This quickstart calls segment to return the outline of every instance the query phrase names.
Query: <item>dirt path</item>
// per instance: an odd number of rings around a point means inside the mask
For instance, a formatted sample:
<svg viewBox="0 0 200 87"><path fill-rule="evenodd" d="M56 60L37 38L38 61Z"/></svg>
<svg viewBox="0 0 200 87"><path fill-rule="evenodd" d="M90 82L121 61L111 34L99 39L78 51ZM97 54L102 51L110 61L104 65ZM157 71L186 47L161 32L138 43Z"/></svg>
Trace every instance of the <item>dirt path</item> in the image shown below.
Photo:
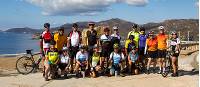
<svg viewBox="0 0 200 87"><path fill-rule="evenodd" d="M199 83L198 84L199 79L199 75L198 71L193 71L194 68L193 68L191 64L194 59L193 60L193 55L189 55L191 56L180 56L179 61L179 67L181 76L175 78L171 77L163 78L161 75L157 74L151 74L149 75L143 74L131 76L121 77L108 77L88 78L84 78L77 79L73 78L67 79L63 79L51 80L47 82L46 82L42 76L42 73L34 73L26 75L22 75L17 73L12 66L14 66L15 62L12 62L6 65L2 64L0 64L0 81L1 87L64 87L62 86L69 87L125 87L152 87L198 87ZM6 63L6 59L0 59L0 61L5 60L2 62ZM15 61L11 57L10 61ZM14 65L9 65L12 64Z"/></svg>

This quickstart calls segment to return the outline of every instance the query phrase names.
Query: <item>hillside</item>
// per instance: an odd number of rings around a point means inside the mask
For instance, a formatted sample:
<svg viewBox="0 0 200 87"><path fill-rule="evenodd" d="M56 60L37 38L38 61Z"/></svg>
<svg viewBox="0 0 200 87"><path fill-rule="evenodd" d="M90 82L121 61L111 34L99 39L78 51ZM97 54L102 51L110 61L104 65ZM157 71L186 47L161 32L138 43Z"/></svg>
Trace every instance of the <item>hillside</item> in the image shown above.
<svg viewBox="0 0 200 87"><path fill-rule="evenodd" d="M39 32L41 32L41 30L28 28L29 27L25 27L23 28L15 28L9 29L4 32L6 32L19 33L27 33L31 34Z"/></svg>
<svg viewBox="0 0 200 87"><path fill-rule="evenodd" d="M155 30L155 32L159 32L158 31L157 27L161 25L162 25L166 26L166 30L169 34L171 31L175 31L180 32L180 33L182 40L187 40L187 34L189 30L190 32L190 36L191 40L200 40L198 39L199 37L199 20L197 19L172 19L170 20L166 20L162 22L158 23L150 23L139 25L144 27L146 27L145 28L147 32L151 30ZM95 22L96 26L108 26L111 28L116 25L119 26L120 30L119 28L120 34L121 34L123 38L127 37L128 32L131 30L131 26L133 23L128 21L117 18L112 18L114 19L104 20L106 21ZM43 30L38 30L25 27L26 28L15 28L7 30L6 32L25 33L23 32L29 33L33 33L40 32ZM88 22L77 22L78 26L79 24L79 29L82 30L86 28L87 28L87 26ZM66 32L72 31L71 30L71 26L73 25L68 23L61 26L64 27ZM53 31L57 30L60 26L58 27L52 28L51 31Z"/></svg>

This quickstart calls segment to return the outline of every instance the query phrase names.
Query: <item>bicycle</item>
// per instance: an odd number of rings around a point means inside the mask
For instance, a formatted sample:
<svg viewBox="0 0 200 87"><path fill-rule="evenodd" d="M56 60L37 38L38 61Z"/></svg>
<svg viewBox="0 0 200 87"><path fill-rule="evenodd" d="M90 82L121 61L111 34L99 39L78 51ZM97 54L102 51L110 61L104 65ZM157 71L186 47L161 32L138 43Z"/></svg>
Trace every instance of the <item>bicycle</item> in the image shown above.
<svg viewBox="0 0 200 87"><path fill-rule="evenodd" d="M42 59L42 56L39 56L38 60L36 62L34 56L39 55L42 53L38 53L32 54L33 49L32 51L32 49L30 50L26 50L26 55L23 56L19 58L18 59L16 62L16 67L17 71L21 74L28 74L38 69L39 69L39 65Z"/></svg>
<svg viewBox="0 0 200 87"><path fill-rule="evenodd" d="M171 55L169 51L167 51L167 53L165 61L166 66L165 67L165 71L161 74L163 77L167 77L169 73L173 72L172 71L172 66L171 57L170 59Z"/></svg>

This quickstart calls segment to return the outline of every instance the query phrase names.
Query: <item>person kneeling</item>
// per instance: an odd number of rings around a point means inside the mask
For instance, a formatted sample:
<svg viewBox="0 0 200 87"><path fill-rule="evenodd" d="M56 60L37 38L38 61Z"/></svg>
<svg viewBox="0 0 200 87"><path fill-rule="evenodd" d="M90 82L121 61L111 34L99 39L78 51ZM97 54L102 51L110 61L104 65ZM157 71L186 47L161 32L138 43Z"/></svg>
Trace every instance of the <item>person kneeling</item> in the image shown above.
<svg viewBox="0 0 200 87"><path fill-rule="evenodd" d="M88 64L88 52L86 51L86 47L84 46L80 46L80 51L77 52L76 57L76 64L75 68L76 76L79 77L79 68L81 68L83 79L85 76L85 71L87 70Z"/></svg>
<svg viewBox="0 0 200 87"><path fill-rule="evenodd" d="M70 60L68 52L68 48L67 47L63 47L62 52L62 54L60 56L60 60L59 67L61 71L60 75L64 75L63 74L65 75L63 76L67 78L67 74L69 71L69 66L70 66L69 62Z"/></svg>
<svg viewBox="0 0 200 87"><path fill-rule="evenodd" d="M59 60L59 53L57 49L55 47L55 41L52 41L50 44L50 48L47 52L46 55L45 64L44 62L45 66L45 81L46 81L50 80L48 79L49 73L50 71L51 77L52 79L56 78L57 70L57 64Z"/></svg>
<svg viewBox="0 0 200 87"><path fill-rule="evenodd" d="M109 63L110 62L112 66L111 67L110 71L110 75L114 75L114 73L116 77L118 75L122 73L120 73L121 68L120 70L121 64L122 59L124 59L124 54L119 51L119 45L118 44L114 44L113 49L114 47L114 53L113 51L110 55Z"/></svg>
<svg viewBox="0 0 200 87"><path fill-rule="evenodd" d="M92 64L91 71L91 75L94 79L97 75L98 74L96 73L101 71L101 64L100 66L101 62L100 64L101 60L101 59L98 46L96 45L98 44L96 44L93 49L94 52L92 58Z"/></svg>
<svg viewBox="0 0 200 87"><path fill-rule="evenodd" d="M129 73L132 74L137 75L139 72L137 65L136 64L136 60L137 62L139 55L138 57L138 52L135 46L133 46L131 51L130 52L128 56L129 69Z"/></svg>

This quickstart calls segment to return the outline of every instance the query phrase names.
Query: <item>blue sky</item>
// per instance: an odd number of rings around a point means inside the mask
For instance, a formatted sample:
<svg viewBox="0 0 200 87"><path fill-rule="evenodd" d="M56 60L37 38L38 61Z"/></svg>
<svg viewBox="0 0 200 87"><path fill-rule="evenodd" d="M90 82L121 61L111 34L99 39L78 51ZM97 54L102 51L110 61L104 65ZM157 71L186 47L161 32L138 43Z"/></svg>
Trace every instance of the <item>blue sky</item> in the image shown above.
<svg viewBox="0 0 200 87"><path fill-rule="evenodd" d="M81 21L98 21L105 20L113 18L119 18L140 24L142 24L150 22L159 22L168 19L197 19L199 18L198 9L199 8L197 4L199 0L123 0L102 0L102 3L98 2L98 1L100 0L96 0L97 2L97 3L94 2L95 0L91 1L87 0L89 2L70 2L62 0L60 0L63 4L61 5L57 3L59 2L46 2L43 0L45 2L41 2L42 0L1 0L0 3L0 12L1 10L0 19L0 30L5 30L10 28L21 27L42 28L43 23L48 22L54 27L59 26L65 23L71 23Z"/></svg>

